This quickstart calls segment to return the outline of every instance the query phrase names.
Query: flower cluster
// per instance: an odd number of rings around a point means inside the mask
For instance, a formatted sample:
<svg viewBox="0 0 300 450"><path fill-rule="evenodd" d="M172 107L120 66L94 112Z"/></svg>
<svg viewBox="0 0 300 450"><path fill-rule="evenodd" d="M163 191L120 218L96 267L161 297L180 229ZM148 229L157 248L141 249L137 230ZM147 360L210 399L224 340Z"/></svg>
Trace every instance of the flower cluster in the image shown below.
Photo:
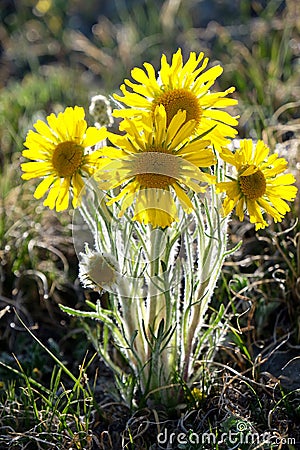
<svg viewBox="0 0 300 450"><path fill-rule="evenodd" d="M122 200L120 215L130 206L134 204L133 219L164 228L171 225L178 217L172 192L177 196L185 212L190 213L193 207L188 193L205 191L205 184L215 183L214 177L205 169L213 166L219 158L234 168L234 173L227 173L228 180L217 183L217 192L225 192L224 215L228 214L235 208L240 221L244 219L244 213L248 212L251 222L256 224L256 229L264 228L268 224L262 213L266 212L278 223L290 208L286 202L294 200L297 192L293 175L281 173L286 170L287 162L275 154L271 154L264 142L258 141L255 148L251 140L241 141L239 149L234 153L225 146L236 136L237 116L233 117L223 109L238 102L227 95L235 91L232 86L223 92L210 92L211 88L223 70L219 65L206 69L209 60L201 53L197 56L193 51L184 65L180 48L173 56L171 64L167 62L166 56L162 54L161 67L157 77L154 68L150 63L144 63L144 69L135 68L130 72L134 82L126 79L120 89L124 96L114 94L115 99L123 103L126 107L114 110L113 117L122 118L120 128L124 135L108 132L104 126L100 126L97 118L97 127L87 127L82 107L68 108L57 116L53 114L47 117L48 125L39 120L34 125L36 132L30 130L24 145L28 148L23 151L23 156L32 160L22 164L23 179L43 178L33 195L38 199L50 190L44 204L59 211L68 208L70 190L73 195L73 207L77 207L79 194L84 185L83 177L96 174L102 189L110 190L122 185L119 194L109 200L109 204ZM104 96L92 98L91 111L95 110L96 101L101 100L102 110L106 104L110 117L110 105ZM92 151L87 150L108 137L114 146L104 146L100 149Z"/></svg>

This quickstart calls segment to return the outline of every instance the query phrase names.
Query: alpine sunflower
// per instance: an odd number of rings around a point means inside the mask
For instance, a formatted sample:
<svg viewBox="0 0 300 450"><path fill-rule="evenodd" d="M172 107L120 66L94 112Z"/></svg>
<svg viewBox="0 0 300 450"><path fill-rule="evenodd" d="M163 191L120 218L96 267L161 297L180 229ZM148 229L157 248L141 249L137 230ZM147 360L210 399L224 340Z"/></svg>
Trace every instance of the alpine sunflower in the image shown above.
<svg viewBox="0 0 300 450"><path fill-rule="evenodd" d="M178 219L176 204L174 200L174 193L178 198L185 212L190 213L193 209L192 202L185 191L184 187L196 192L203 192L209 183L214 183L214 176L201 171L199 167L208 167L214 164L215 158L213 151L206 147L211 143L207 141L197 140L193 142L186 141L195 125L195 120L186 121L186 111L180 111L174 115L171 121L167 126L167 114L163 105L158 105L155 110L153 117L149 114L143 118L141 132L141 124L137 125L135 121L124 120L124 128L127 133L123 136L110 133L109 138L115 147L103 147L103 155L108 162L95 175L101 189L109 190L126 183L121 189L117 196L108 201L108 206L122 199L120 217L133 204L134 212L133 219L146 224L150 223L154 227L165 227L169 226ZM204 181L205 186L199 186Z"/></svg>
<svg viewBox="0 0 300 450"><path fill-rule="evenodd" d="M279 158L277 153L269 155L270 151L263 141L259 140L255 147L251 139L245 139L240 142L240 148L234 153L229 150L224 148L220 154L221 158L228 163L234 166L236 170L236 175L231 176L231 181L221 182L217 183L217 189L221 192L226 192L226 196L223 205L225 215L229 214L236 207L236 213L241 221L244 219L244 213L246 209L250 217L250 222L256 224L256 230L267 227L268 223L264 219L262 213L264 211L270 215L276 222L281 222L286 212L290 211L290 208L286 201L291 201L295 199L297 192L297 188L291 185L296 181L292 174L281 174L287 169L287 161L283 158Z"/></svg>
<svg viewBox="0 0 300 450"><path fill-rule="evenodd" d="M84 150L105 139L107 135L106 128L87 127L84 108L76 106L67 108L56 116L53 112L47 118L48 125L40 119L34 125L35 131L29 130L24 144L27 149L23 150L22 155L33 161L20 164L23 171L22 178L26 180L37 178L43 178L34 193L34 198L41 199L49 189L48 195L43 204L51 209L55 207L58 212L67 209L69 204L69 194L71 188L73 195L72 207L77 207L79 195L84 185L83 174L90 176L99 168L100 154L99 150L88 153Z"/></svg>
<svg viewBox="0 0 300 450"><path fill-rule="evenodd" d="M238 124L237 119L221 109L237 104L237 100L226 97L236 89L232 87L223 92L210 92L211 87L224 70L219 64L205 71L209 60L202 51L197 57L195 52L191 52L187 61L184 65L181 48L172 56L172 65L168 63L165 54L161 58L161 67L157 79L154 67L148 62L143 63L145 70L135 67L130 73L135 82L125 79L120 89L124 96L114 94L114 98L130 108L116 109L113 113L114 117L129 118L139 116L145 112L154 112L157 105L163 105L167 112L167 126L179 110L186 111L186 123L193 118L195 127L190 131L195 134L205 136L217 149L229 143L228 138L233 138L237 133L234 127Z"/></svg>

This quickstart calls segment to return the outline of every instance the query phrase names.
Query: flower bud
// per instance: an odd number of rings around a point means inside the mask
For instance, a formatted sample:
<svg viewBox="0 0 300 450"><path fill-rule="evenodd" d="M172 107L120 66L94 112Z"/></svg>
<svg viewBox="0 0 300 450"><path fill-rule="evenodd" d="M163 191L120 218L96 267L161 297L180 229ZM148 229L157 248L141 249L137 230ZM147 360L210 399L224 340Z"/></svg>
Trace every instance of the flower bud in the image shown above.
<svg viewBox="0 0 300 450"><path fill-rule="evenodd" d="M100 128L103 126L112 126L114 121L112 114L112 109L109 101L106 96L100 95L96 95L91 98L91 102L89 108L89 113L93 116L96 128Z"/></svg>
<svg viewBox="0 0 300 450"><path fill-rule="evenodd" d="M86 287L100 291L103 289L111 292L116 285L119 277L118 262L111 254L95 252L89 249L88 244L85 247L85 253L79 253L82 259L79 264L79 278L85 288Z"/></svg>

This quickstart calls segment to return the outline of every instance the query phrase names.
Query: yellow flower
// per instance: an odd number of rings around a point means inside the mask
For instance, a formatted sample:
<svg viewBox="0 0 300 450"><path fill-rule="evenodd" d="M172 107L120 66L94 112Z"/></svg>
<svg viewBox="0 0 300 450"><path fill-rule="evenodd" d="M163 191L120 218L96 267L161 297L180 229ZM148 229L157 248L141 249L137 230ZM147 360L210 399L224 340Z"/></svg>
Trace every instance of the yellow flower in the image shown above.
<svg viewBox="0 0 300 450"><path fill-rule="evenodd" d="M290 201L295 199L297 192L297 187L291 186L295 181L293 174L282 174L285 170L287 166L287 161L283 158L279 158L276 153L269 155L270 150L260 139L257 143L255 148L251 139L246 139L240 142L240 147L234 154L229 150L224 148L220 154L223 160L235 166L236 170L236 177L231 179L232 181L216 183L219 191L226 192L226 197L223 204L224 210L224 214L227 215L236 207L236 212L241 222L244 218L244 212L246 208L250 217L250 222L256 224L256 230L267 227L268 223L263 219L262 210L272 216L275 222L281 222L286 212L290 211L290 207L285 200Z"/></svg>
<svg viewBox="0 0 300 450"><path fill-rule="evenodd" d="M198 403L200 402L206 397L204 393L198 388L194 387L190 392L187 399L190 401L194 400L193 401Z"/></svg>
<svg viewBox="0 0 300 450"><path fill-rule="evenodd" d="M186 111L179 111L173 118L167 127L167 114L163 105L156 107L153 118L150 114L142 119L142 132L135 121L124 120L124 127L127 134L123 136L110 134L109 138L116 147L108 147L103 149L103 154L109 162L96 174L101 189L112 189L127 182L118 195L109 201L108 205L123 199L120 213L121 217L127 208L134 204L134 214L133 219L146 224L150 223L154 227L165 227L169 226L178 219L176 205L172 194L176 194L185 212L190 213L193 209L192 202L181 185L185 186L195 192L202 192L206 189L200 185L201 182L208 183L214 182L214 176L200 171L199 167L208 167L215 163L215 158L212 150L207 147L210 142L198 140L191 142L186 141L195 124L194 120L186 121Z"/></svg>
<svg viewBox="0 0 300 450"><path fill-rule="evenodd" d="M114 95L115 99L130 107L113 111L113 116L122 118L139 116L145 112L154 111L157 105L163 105L167 113L167 124L169 124L176 113L180 110L186 111L186 122L192 119L196 122L192 133L199 135L207 134L206 138L210 139L217 149L229 142L226 138L233 138L237 132L234 128L238 123L235 117L220 109L237 104L237 100L225 97L234 91L232 87L223 92L211 93L209 90L223 71L222 67L217 65L205 71L209 60L201 52L197 58L196 53L191 52L188 60L184 65L180 48L173 56L171 66L163 53L161 60L161 66L158 79L152 65L146 62L144 64L145 71L140 68L134 68L131 72L131 76L136 82L135 84L126 78L120 88L124 96ZM201 61L202 65L198 67Z"/></svg>
<svg viewBox="0 0 300 450"><path fill-rule="evenodd" d="M23 171L22 179L27 180L34 178L44 178L35 190L34 197L40 199L49 190L48 195L43 204L51 209L55 207L58 212L67 209L69 204L69 193L71 187L73 194L72 206L77 207L79 194L84 185L82 176L86 174L90 177L99 167L100 150L86 153L85 148L93 146L106 138L107 134L105 127L98 129L94 127L87 128L87 124L84 119L85 113L82 107L75 106L67 108L57 116L53 113L47 117L48 125L39 119L34 125L35 131L29 130L24 144L26 148L21 155L33 161L20 164Z"/></svg>

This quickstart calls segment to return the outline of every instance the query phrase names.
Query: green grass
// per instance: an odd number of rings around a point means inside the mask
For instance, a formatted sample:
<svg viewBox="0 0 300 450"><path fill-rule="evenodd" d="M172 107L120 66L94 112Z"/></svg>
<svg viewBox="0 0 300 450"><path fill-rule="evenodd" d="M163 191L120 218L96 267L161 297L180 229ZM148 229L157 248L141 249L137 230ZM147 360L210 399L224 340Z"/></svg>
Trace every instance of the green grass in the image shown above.
<svg viewBox="0 0 300 450"><path fill-rule="evenodd" d="M74 380L74 375L72 379L74 384L67 388L62 378L63 367L54 366L48 388L26 374L17 359L19 370L11 369L21 383L14 380L9 380L3 384L0 394L1 403L0 424L0 442L9 446L9 448L20 449L25 448L28 443L47 449L52 448L66 448L73 445L77 449L86 449L91 448L91 437L90 424L93 419L97 405L94 397L93 388L87 381L86 370L91 361L79 368L78 378Z"/></svg>
<svg viewBox="0 0 300 450"><path fill-rule="evenodd" d="M277 141L282 139L284 133L289 130L289 126L297 123L297 109L299 108L297 82L300 73L299 66L299 57L295 51L295 46L299 39L299 26L296 11L296 1L289 2L285 9L278 15L277 11L283 2L270 1L260 13L259 17L240 26L239 31L233 30L234 37L230 35L230 30L221 27L217 29L221 37L216 42L216 51L223 54L223 59L227 67L222 78L224 84L230 82L236 87L241 109L240 129L241 135L261 138L263 136L274 149L275 141L274 133L279 129L283 130L281 134L277 135ZM299 129L296 125L295 135L299 137Z"/></svg>

